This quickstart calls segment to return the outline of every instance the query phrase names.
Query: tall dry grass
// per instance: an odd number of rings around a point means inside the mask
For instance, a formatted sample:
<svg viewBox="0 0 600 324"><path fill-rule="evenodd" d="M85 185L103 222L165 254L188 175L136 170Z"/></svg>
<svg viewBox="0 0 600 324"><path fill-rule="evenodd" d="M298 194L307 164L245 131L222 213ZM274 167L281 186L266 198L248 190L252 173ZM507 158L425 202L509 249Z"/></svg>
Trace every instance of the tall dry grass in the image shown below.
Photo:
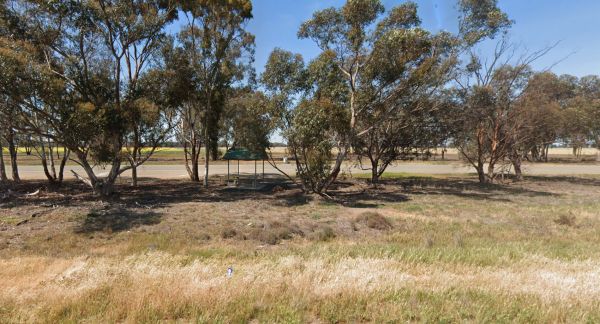
<svg viewBox="0 0 600 324"><path fill-rule="evenodd" d="M301 202L277 198L230 201L192 201L176 203L154 209L161 215L159 222L149 222L114 231L96 227L86 232L79 231L89 217L87 208L66 206L33 218L29 207L3 207L0 211L0 323L35 323L80 322L99 323L212 322L233 323L376 322L600 322L600 234L600 180L596 178L531 178L519 184L478 187L453 178L409 178L401 184L386 183L387 190L372 191L350 206L318 200ZM114 219L125 220L127 215L116 209ZM233 278L226 277L227 267L234 266ZM28 224L14 225L26 216ZM223 235L233 228L235 235ZM277 238L272 243L268 234Z"/></svg>
<svg viewBox="0 0 600 324"><path fill-rule="evenodd" d="M528 305L537 305L537 309L530 319L538 321L563 321L588 319L597 314L600 297L600 287L593 284L600 281L600 261L563 262L539 257L527 258L507 267L481 267L456 264L409 264L390 258L342 258L334 261L327 258L304 258L295 256L255 259L248 262L201 260L157 252L118 258L78 258L64 259L37 257L19 257L0 261L0 304L4 322L53 322L86 320L90 322L149 322L165 320L244 322L253 320L289 322L350 320L367 321L404 320L416 315L418 320L445 316L453 320L491 320L516 306L526 309ZM450 311L428 309L438 303L445 308L456 302L443 297L463 299L464 315L459 308ZM430 295L422 304L415 304L414 297ZM378 313L369 302L378 303L386 312ZM234 269L233 277L228 278L225 271L230 264ZM354 307L365 307L359 318ZM527 315L516 312L511 319ZM411 310L404 308L412 303Z"/></svg>

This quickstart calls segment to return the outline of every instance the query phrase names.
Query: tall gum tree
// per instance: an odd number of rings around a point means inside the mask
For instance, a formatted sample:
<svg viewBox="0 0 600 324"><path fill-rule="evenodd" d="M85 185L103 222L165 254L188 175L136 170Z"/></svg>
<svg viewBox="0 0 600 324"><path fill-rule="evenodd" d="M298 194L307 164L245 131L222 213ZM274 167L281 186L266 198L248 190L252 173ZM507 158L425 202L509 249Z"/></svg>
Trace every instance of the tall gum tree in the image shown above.
<svg viewBox="0 0 600 324"><path fill-rule="evenodd" d="M125 137L131 128L127 116L136 105L139 81L159 47L164 35L164 27L176 17L175 7L168 1L114 1L94 0L96 1L73 2L19 1L18 11L25 27L32 38L32 43L41 48L44 55L46 69L64 84L62 98L69 98L55 114L49 114L31 104L24 106L34 115L45 119L48 124L65 126L51 136L71 150L86 173L86 177L74 173L78 178L92 187L95 192L106 196L112 194L117 176L130 169L132 165L122 166ZM97 163L107 164L109 173L100 177L92 166Z"/></svg>
<svg viewBox="0 0 600 324"><path fill-rule="evenodd" d="M339 149L334 164L322 189L326 190L335 181L341 170L342 163L346 158L351 146L351 137L358 133L357 126L358 107L357 103L359 87L364 72L365 66L369 60L369 42L369 27L384 13L385 9L379 0L349 0L342 8L331 7L314 13L312 18L302 24L298 32L299 39L312 39L322 51L330 54L345 80L347 92L347 107L349 118L348 132L349 136L340 137Z"/></svg>
<svg viewBox="0 0 600 324"><path fill-rule="evenodd" d="M243 80L251 70L254 54L254 36L245 30L246 25L252 17L252 4L250 0L219 1L215 0L196 0L192 1L179 1L180 8L184 14L186 23L179 35L179 40L186 58L188 67L192 72L195 87L194 92L189 101L185 103L182 119L184 141L188 142L191 152L186 150L186 161L190 160L192 166L185 165L192 181L199 181L198 167L200 150L200 145L204 144L205 152L203 185L208 188L210 152L217 144L220 122L229 88L236 82Z"/></svg>
<svg viewBox="0 0 600 324"><path fill-rule="evenodd" d="M436 112L440 107L434 99L437 94L452 77L455 69L457 39L448 33L432 34L421 28L416 5L412 3L407 3L392 9L387 17L377 24L375 31L375 40L358 89L358 109L357 113L358 133L353 139L354 152L360 157L369 158L372 184L376 185L379 178L389 165L412 150L436 144L439 131Z"/></svg>
<svg viewBox="0 0 600 324"><path fill-rule="evenodd" d="M323 188L325 190L335 181L353 143L357 144L360 152L370 157L375 182L389 163L397 157L398 138L387 142L383 137L391 136L402 137L402 133L393 134L380 130L391 129L397 130L401 125L391 125L390 121L397 120L403 113L425 109L425 105L418 105L415 98L428 92L433 93L434 89L443 85L454 64L453 53L456 41L451 35L444 33L433 35L420 27L416 4L408 2L392 9L386 14L383 6L379 0L350 0L340 8L329 8L315 13L311 19L302 24L298 33L298 37L312 39L324 53L332 59L344 81L346 96L344 104L349 115L348 132L347 136L339 137L343 142L338 144L339 148L332 170Z"/></svg>

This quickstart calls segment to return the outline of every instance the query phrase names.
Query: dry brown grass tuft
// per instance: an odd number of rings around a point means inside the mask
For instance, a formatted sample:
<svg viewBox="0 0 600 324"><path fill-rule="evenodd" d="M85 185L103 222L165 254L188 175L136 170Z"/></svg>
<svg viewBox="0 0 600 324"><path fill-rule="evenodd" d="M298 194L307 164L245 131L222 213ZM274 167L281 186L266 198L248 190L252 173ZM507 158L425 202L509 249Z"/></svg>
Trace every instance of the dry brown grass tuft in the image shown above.
<svg viewBox="0 0 600 324"><path fill-rule="evenodd" d="M355 220L356 223L360 223L365 225L369 228L384 231L392 229L393 227L389 220L377 212L373 212L369 211L370 212L364 212L359 215Z"/></svg>
<svg viewBox="0 0 600 324"><path fill-rule="evenodd" d="M290 223L285 223L278 221L271 221L271 222L257 227L253 227L250 231L247 237L254 240L271 245L279 244L282 240L290 240L296 237L304 237L305 233L302 231L298 225Z"/></svg>
<svg viewBox="0 0 600 324"><path fill-rule="evenodd" d="M316 241L323 242L327 242L333 240L336 236L336 234L332 227L327 225L323 225L316 228L316 230L312 233L311 238Z"/></svg>
<svg viewBox="0 0 600 324"><path fill-rule="evenodd" d="M576 225L576 216L574 215L567 215L563 214L553 221L556 223L556 224L566 226L572 227Z"/></svg>
<svg viewBox="0 0 600 324"><path fill-rule="evenodd" d="M228 227L226 228L224 228L221 232L221 237L224 239L228 239L236 237L238 234L238 233L234 228Z"/></svg>

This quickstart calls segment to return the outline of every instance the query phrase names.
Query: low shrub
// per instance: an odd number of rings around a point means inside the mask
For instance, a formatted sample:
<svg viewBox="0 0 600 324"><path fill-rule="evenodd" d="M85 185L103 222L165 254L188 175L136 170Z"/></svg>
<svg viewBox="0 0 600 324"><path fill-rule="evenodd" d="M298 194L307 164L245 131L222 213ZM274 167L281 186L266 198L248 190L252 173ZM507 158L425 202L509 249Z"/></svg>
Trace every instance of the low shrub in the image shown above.
<svg viewBox="0 0 600 324"><path fill-rule="evenodd" d="M324 242L329 241L335 238L337 236L336 235L332 227L328 226L321 226L316 229L312 236L313 240Z"/></svg>
<svg viewBox="0 0 600 324"><path fill-rule="evenodd" d="M392 224L390 223L388 219L378 213L374 212L364 212L357 217L355 221L356 223L360 223L365 225L369 228L383 231L388 230L393 228Z"/></svg>
<svg viewBox="0 0 600 324"><path fill-rule="evenodd" d="M237 231L235 229L231 228L226 228L221 231L221 236L223 239L227 239L235 237L237 235Z"/></svg>
<svg viewBox="0 0 600 324"><path fill-rule="evenodd" d="M576 217L573 215L567 215L563 214L558 217L558 218L554 220L555 223L559 225L572 227L575 226L576 222Z"/></svg>

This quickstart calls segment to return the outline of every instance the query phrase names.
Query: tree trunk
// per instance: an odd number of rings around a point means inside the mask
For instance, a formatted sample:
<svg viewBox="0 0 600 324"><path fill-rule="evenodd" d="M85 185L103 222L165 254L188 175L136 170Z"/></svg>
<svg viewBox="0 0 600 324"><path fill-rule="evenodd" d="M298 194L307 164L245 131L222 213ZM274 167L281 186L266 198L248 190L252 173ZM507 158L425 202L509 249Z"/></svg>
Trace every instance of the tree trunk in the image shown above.
<svg viewBox="0 0 600 324"><path fill-rule="evenodd" d="M493 163L489 163L487 173L488 180L491 182L495 177L495 164Z"/></svg>
<svg viewBox="0 0 600 324"><path fill-rule="evenodd" d="M13 181L18 182L20 182L20 178L18 169L17 158L17 149L14 141L15 139L15 133L13 129L10 129L8 138L9 152L11 162L12 174Z"/></svg>
<svg viewBox="0 0 600 324"><path fill-rule="evenodd" d="M52 173L52 177L56 180L58 179L56 172L55 161L54 163L55 158L54 153L54 149L52 144L50 141L50 139L48 139L48 147L50 158L50 165ZM60 158L60 156L58 152L58 145L56 145L56 157L59 158Z"/></svg>
<svg viewBox="0 0 600 324"><path fill-rule="evenodd" d="M334 183L338 176L341 170L341 166L347 155L348 149L347 147L342 150L343 152L338 153L334 167L333 166L332 171L330 174L329 179L327 179L322 187L317 193L321 194L323 192L327 191L328 188Z"/></svg>
<svg viewBox="0 0 600 324"><path fill-rule="evenodd" d="M133 187L137 187L138 185L137 168L137 166L133 165L132 166L132 171L131 169L132 175L132 185Z"/></svg>
<svg viewBox="0 0 600 324"><path fill-rule="evenodd" d="M137 166L134 160L130 160L131 171L132 183L131 182L132 187L137 187L138 185Z"/></svg>
<svg viewBox="0 0 600 324"><path fill-rule="evenodd" d="M531 148L531 156L533 161L539 162L540 160L539 152L538 147L539 146L535 145Z"/></svg>
<svg viewBox="0 0 600 324"><path fill-rule="evenodd" d="M186 170L189 176L191 181L196 182L200 182L199 175L199 150L195 136L196 135L192 135L191 143L192 144L188 146L187 142L184 143L184 148L185 164Z"/></svg>
<svg viewBox="0 0 600 324"><path fill-rule="evenodd" d="M59 167L59 171L57 181L60 184L62 184L64 177L64 169L67 162L69 158L70 152L70 150L66 148L64 148L63 156Z"/></svg>
<svg viewBox="0 0 600 324"><path fill-rule="evenodd" d="M4 153L3 148L2 141L0 138L0 181L5 182L9 179L8 178L6 172L4 160Z"/></svg>
<svg viewBox="0 0 600 324"><path fill-rule="evenodd" d="M50 174L50 171L48 167L48 161L46 153L46 149L43 138L39 137L40 150L40 157L43 168L44 173L47 178L47 179L50 184L54 184L56 177L55 175ZM49 159L53 160L53 156ZM49 145L49 150L51 150L51 148Z"/></svg>
<svg viewBox="0 0 600 324"><path fill-rule="evenodd" d="M205 188L208 188L209 184L209 170L210 152L211 148L209 134L208 129L205 124L205 142L206 140L205 147L205 153L204 170L205 168L204 179L203 184Z"/></svg>
<svg viewBox="0 0 600 324"><path fill-rule="evenodd" d="M209 179L209 168L211 148L211 140L210 136L209 125L213 111L212 110L212 101L213 97L212 92L209 88L206 98L206 108L205 106L206 112L204 118L204 133L205 145L204 178L203 184L206 189L209 185L208 181Z"/></svg>
<svg viewBox="0 0 600 324"><path fill-rule="evenodd" d="M211 140L211 157L213 161L218 161L219 157L219 153L218 138L215 138L213 135L213 137Z"/></svg>
<svg viewBox="0 0 600 324"><path fill-rule="evenodd" d="M192 162L192 181L197 182L199 182L200 181L199 176L199 159L197 154L193 159Z"/></svg>
<svg viewBox="0 0 600 324"><path fill-rule="evenodd" d="M478 175L479 183L482 184L487 183L487 179L484 171L484 167L483 163L479 163L476 168L476 169Z"/></svg>
<svg viewBox="0 0 600 324"><path fill-rule="evenodd" d="M377 188L379 180L379 174L378 161L376 160L371 160L372 168L372 175L371 182L373 187L376 188Z"/></svg>
<svg viewBox="0 0 600 324"><path fill-rule="evenodd" d="M522 161L521 157L517 155L511 159L512 164L514 168L515 173L515 177L517 181L521 181L523 180L522 169L521 167Z"/></svg>
<svg viewBox="0 0 600 324"><path fill-rule="evenodd" d="M87 155L80 151L77 151L77 156L81 165L86 173L87 179L72 171L76 178L90 186L95 193L104 197L109 197L114 193L116 180L120 173L121 160L119 156L114 157L111 166L109 173L105 178L101 179L97 177L87 159ZM114 139L113 148L117 149L114 145L118 145L118 139Z"/></svg>

